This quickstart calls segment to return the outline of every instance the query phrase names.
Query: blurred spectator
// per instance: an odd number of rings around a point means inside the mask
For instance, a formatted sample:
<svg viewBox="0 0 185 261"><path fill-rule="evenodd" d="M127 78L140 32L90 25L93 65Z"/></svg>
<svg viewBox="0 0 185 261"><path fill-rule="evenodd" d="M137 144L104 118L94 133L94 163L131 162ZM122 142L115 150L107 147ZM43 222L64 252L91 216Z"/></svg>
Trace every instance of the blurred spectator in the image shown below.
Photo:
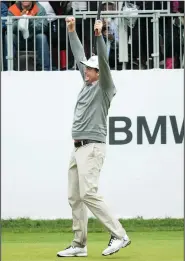
<svg viewBox="0 0 185 261"><path fill-rule="evenodd" d="M46 71L50 70L49 48L46 35L48 31L48 24L47 19L29 19L28 22L28 28L23 28L22 25L20 27L20 21L24 19L19 19L19 21L17 20L13 20L13 39L14 55L16 54L17 48L20 48L20 50L26 50L25 46L26 44L26 40L28 40L28 51L33 50L34 43L34 39L36 43L37 58L37 62L38 64L37 69L40 70L42 69L42 59L44 62L43 66ZM8 15L11 16L28 16L46 16L46 12L45 10L38 2L34 1L21 1L16 3L9 8ZM18 44L18 33L19 35L19 47ZM23 32L19 34L19 30ZM34 30L36 34L36 36L34 36L34 35Z"/></svg>
<svg viewBox="0 0 185 261"><path fill-rule="evenodd" d="M72 8L79 11L87 11L88 9L88 5L87 1L82 1L78 2L80 1L76 1L72 3Z"/></svg>
<svg viewBox="0 0 185 261"><path fill-rule="evenodd" d="M50 70L50 57L52 62L52 67L61 70L73 68L74 64L74 60L66 34L66 24L64 18L60 19L56 18L59 14L65 16L80 12L97 11L97 5L98 1L9 1L1 1L1 16L7 16L7 8L9 8L8 16L23 16L27 15L38 16L46 16L46 19L25 19L13 20L14 57L16 57L16 52L19 48L20 51L26 50L26 43L29 51L33 50L35 45L37 53L37 69L42 69L42 57L44 62L43 64L44 70ZM132 4L136 4L139 10L145 10L141 18L136 18L136 23L132 28L129 24L126 29L129 37L128 41L129 61L127 64L127 69L131 69L131 62L134 69L147 69L147 62L151 62L149 68L153 67L152 63L153 57L152 58L154 44L153 39L153 17L150 11L150 17L146 18L147 10L166 10L170 5L170 14L184 13L184 1L174 1L126 1ZM184 19L174 16L165 16L161 15L159 18L160 62L165 64L165 69L180 68L183 53L184 39ZM122 65L119 61L119 36L118 18L107 18L103 20L104 24L103 33L104 39L107 45L107 52L111 69L122 69ZM86 18L76 18L76 28L80 39L83 43L87 58L91 56L92 46L94 35L93 25L95 18L89 18L87 14ZM3 64L4 70L7 70L7 62L6 58L7 54L6 23L2 20L2 35L1 40L3 56ZM103 2L103 10L115 11L118 4L119 10L124 7L126 0L118 3L108 0ZM23 51L18 54L23 56ZM132 53L132 62L131 59L131 51ZM24 24L24 28L20 26ZM28 25L28 30L25 29Z"/></svg>
<svg viewBox="0 0 185 261"><path fill-rule="evenodd" d="M181 21L179 24L179 19L180 18L171 16L164 18L160 18L160 35L162 35L163 41L163 45L164 43L164 37L165 39L165 43L163 51L163 53L166 58L164 62L165 64L165 68L168 69L176 68L180 68L180 48L182 51L183 35L182 36L183 28L183 24ZM184 5L181 4L181 1L171 1L170 4L170 13L177 13L184 12L183 7ZM166 6L167 5L167 1L165 1Z"/></svg>
<svg viewBox="0 0 185 261"><path fill-rule="evenodd" d="M91 38L91 36L94 36L94 25L95 19L86 17L86 19L77 18L76 21L76 30L81 42L84 43L84 47L87 59L88 58L92 55L92 47L91 43L94 41ZM74 13L78 13L78 11L97 11L97 1L74 1L72 5ZM84 29L84 30L82 29L83 27Z"/></svg>
<svg viewBox="0 0 185 261"><path fill-rule="evenodd" d="M50 44L52 49L52 53L53 67L60 70L65 70L67 66L68 68L72 68L74 64L74 60L72 54L69 43L66 47L66 25L64 17L63 19L58 19L54 21L51 22L51 35ZM69 1L49 1L50 4L54 11L56 15L62 15L66 16L68 15L72 15L72 3ZM68 61L66 58L66 51L68 48ZM59 56L59 60L58 62L58 58Z"/></svg>
<svg viewBox="0 0 185 261"><path fill-rule="evenodd" d="M86 55L87 58L91 57L90 56L90 39L89 35L91 29L92 30L90 27L90 21L89 19L85 19L85 20L80 18L76 18L76 30L78 35L81 42L84 43L84 48ZM83 1L79 2L80 1L73 1L72 4L73 12L76 13L89 10L88 9L88 5L87 1ZM84 31L83 29L84 27Z"/></svg>
<svg viewBox="0 0 185 261"><path fill-rule="evenodd" d="M116 18L104 18L103 21L103 35L106 42L107 42L108 56L109 58L110 52L111 47L112 49L112 45L116 42L117 45L119 42L119 38L118 23L118 19ZM115 4L113 1L110 1L106 2L102 2L103 6L103 11L108 11L115 10Z"/></svg>
<svg viewBox="0 0 185 261"><path fill-rule="evenodd" d="M146 69L149 64L149 58L151 58L153 51L153 27L152 18L150 17L148 18L144 17L147 12L147 10L160 10L160 3L161 1L129 1L129 3L134 4L136 4L138 9L141 10L146 10L146 13L142 15L144 16L139 18L138 18L133 28L128 28L129 40L129 63L127 69L131 69L131 63L135 69ZM133 60L131 61L131 51L132 53L132 58Z"/></svg>
<svg viewBox="0 0 185 261"><path fill-rule="evenodd" d="M8 12L8 8L6 4L3 2L1 2L1 17L7 17ZM2 31L6 31L6 20L2 20L2 25L1 23L2 29Z"/></svg>
<svg viewBox="0 0 185 261"><path fill-rule="evenodd" d="M46 2L42 1L39 1L39 4L43 6L46 12L47 18L48 16L48 21L53 21L57 19L56 13L55 12L49 2L50 1L44 1Z"/></svg>
<svg viewBox="0 0 185 261"><path fill-rule="evenodd" d="M6 5L8 8L16 2L14 1L2 1L5 5L6 3Z"/></svg>
<svg viewBox="0 0 185 261"><path fill-rule="evenodd" d="M119 65L118 68L120 65L120 69L122 69L122 63L119 63L118 55L119 51L119 35L118 22L118 18L106 18L104 19L103 20L103 31L102 29L104 39L106 43L107 47L107 53L109 61L109 64L111 69L115 69L115 64ZM107 2L102 2L104 12L105 11L112 11L116 10L116 3L113 1L105 1Z"/></svg>
<svg viewBox="0 0 185 261"><path fill-rule="evenodd" d="M6 27L6 20L2 20L1 24L2 32L2 43L1 41L2 46L1 50L3 59L3 63L2 61L1 66L3 65L3 70L7 70L6 55L5 39ZM1 2L1 17L7 17L8 12L8 8L6 4L3 2Z"/></svg>
<svg viewBox="0 0 185 261"><path fill-rule="evenodd" d="M56 22L57 18L57 16L53 8L49 2L50 1L44 1L46 2L40 1L39 0L39 4L43 6L46 12L46 14L48 18L47 21L48 19L49 27L48 25L49 29L47 35L48 42L51 50L50 56L52 63L52 70L54 69L55 71L55 65L53 63L53 58L52 60L53 56L52 43L52 38L54 38L55 37L57 20Z"/></svg>

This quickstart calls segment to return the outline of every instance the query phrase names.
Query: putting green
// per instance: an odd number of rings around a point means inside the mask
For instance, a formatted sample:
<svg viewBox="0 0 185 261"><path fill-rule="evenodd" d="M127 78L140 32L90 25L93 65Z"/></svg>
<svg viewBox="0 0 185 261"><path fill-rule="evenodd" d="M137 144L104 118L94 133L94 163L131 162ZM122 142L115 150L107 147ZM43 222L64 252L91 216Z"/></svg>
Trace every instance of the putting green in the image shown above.
<svg viewBox="0 0 185 261"><path fill-rule="evenodd" d="M96 261L108 259L114 260L137 261L183 261L183 232L177 232L173 231L163 232L157 231L159 232L131 232L128 234L132 241L131 245L124 249L122 249L117 253L108 257L103 257L101 253L107 245L109 240L109 233L89 233L88 238L88 257L80 258L75 258L79 260ZM51 261L60 260L63 258L57 258L56 253L69 245L73 236L72 233L21 233L2 232L2 261ZM75 260L72 258L65 258L68 260Z"/></svg>

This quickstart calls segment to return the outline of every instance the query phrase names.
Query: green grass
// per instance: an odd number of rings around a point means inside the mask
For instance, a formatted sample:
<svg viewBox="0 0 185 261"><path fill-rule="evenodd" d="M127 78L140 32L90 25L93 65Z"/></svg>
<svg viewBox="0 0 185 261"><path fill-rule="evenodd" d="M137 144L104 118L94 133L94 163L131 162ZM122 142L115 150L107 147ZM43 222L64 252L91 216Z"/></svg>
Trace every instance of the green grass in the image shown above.
<svg viewBox="0 0 185 261"><path fill-rule="evenodd" d="M148 261L183 261L183 231L154 231L152 232L132 232L128 233L132 241L131 245L124 249L122 249L116 254L109 257L105 257L101 256L101 252L107 245L109 238L108 233L89 233L88 238L88 258L78 258L78 260L96 261L103 260ZM73 236L72 233L47 233L49 232L31 233L28 232L24 233L2 232L2 261L53 261L62 259L56 257L56 253L69 245ZM73 258L67 258L67 260L77 260Z"/></svg>
<svg viewBox="0 0 185 261"><path fill-rule="evenodd" d="M72 220L65 220L61 219L53 220L34 220L21 218L17 219L3 220L1 221L2 231L5 232L71 232ZM146 220L139 218L132 219L120 220L120 221L127 231L132 232L155 231L184 231L184 219L173 219L169 218L163 219L154 219ZM96 219L90 218L88 225L88 232L104 232L106 231L103 225Z"/></svg>
<svg viewBox="0 0 185 261"><path fill-rule="evenodd" d="M108 259L112 260L141 261L183 261L183 241L184 219L173 219L169 218L163 219L159 219L145 220L140 217L134 219L120 220L123 225L126 229L133 243L128 248L120 250L120 252L109 257L102 257L101 254L102 250L106 247L109 239L109 235L106 231L102 224L95 219L89 219L88 230L88 257L82 259L89 261L96 261ZM69 245L73 237L71 232L72 222L71 220L64 220L60 219L56 220L34 220L21 218L19 219L1 220L2 234L2 261L50 261L59 260L61 259L56 257L56 253ZM75 260L72 258L67 258L67 260ZM82 258L77 259L81 260Z"/></svg>

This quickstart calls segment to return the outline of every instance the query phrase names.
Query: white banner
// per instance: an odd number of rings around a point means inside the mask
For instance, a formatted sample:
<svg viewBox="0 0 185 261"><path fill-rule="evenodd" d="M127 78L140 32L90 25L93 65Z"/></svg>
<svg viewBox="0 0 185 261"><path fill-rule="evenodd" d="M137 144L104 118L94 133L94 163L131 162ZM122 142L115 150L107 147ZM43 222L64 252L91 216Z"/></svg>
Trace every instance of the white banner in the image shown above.
<svg viewBox="0 0 185 261"><path fill-rule="evenodd" d="M103 195L116 217L129 218L140 216L145 218L176 217L183 217L183 153L184 132L182 127L184 118L183 111L183 70L148 70L146 71L116 71L112 72L115 84L118 91L111 106L108 120L109 124L107 142L107 157L101 175L99 192ZM78 71L68 71L64 72L2 72L2 135L2 177L2 218L28 217L33 218L71 218L71 211L67 199L67 175L69 159L73 145L71 135L73 112L78 93L82 85L82 80Z"/></svg>

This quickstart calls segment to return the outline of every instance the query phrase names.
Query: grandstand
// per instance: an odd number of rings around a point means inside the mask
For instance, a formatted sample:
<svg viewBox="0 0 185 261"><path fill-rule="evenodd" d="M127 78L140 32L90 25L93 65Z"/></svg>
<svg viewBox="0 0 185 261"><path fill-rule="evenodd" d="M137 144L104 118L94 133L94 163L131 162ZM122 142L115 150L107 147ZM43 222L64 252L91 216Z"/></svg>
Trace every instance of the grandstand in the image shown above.
<svg viewBox="0 0 185 261"><path fill-rule="evenodd" d="M32 14L27 17L21 8L21 2L9 1L11 2L1 1L1 71L12 70L20 71L31 70L29 71L44 70L48 71L73 70L77 68L70 49L65 22L66 15L74 15L77 19L76 29L85 48L86 52L87 58L91 56L93 52L93 43L94 39L93 26L97 13L98 1L51 1L45 2L33 1L31 5L39 5L39 13ZM184 68L184 1L104 1L102 8L102 17L104 24L104 37L107 47L107 54L109 58L109 63L112 70L133 69L137 69L141 70L156 68L173 69ZM20 14L16 13L14 9L20 6ZM40 25L39 29L36 24Z"/></svg>

